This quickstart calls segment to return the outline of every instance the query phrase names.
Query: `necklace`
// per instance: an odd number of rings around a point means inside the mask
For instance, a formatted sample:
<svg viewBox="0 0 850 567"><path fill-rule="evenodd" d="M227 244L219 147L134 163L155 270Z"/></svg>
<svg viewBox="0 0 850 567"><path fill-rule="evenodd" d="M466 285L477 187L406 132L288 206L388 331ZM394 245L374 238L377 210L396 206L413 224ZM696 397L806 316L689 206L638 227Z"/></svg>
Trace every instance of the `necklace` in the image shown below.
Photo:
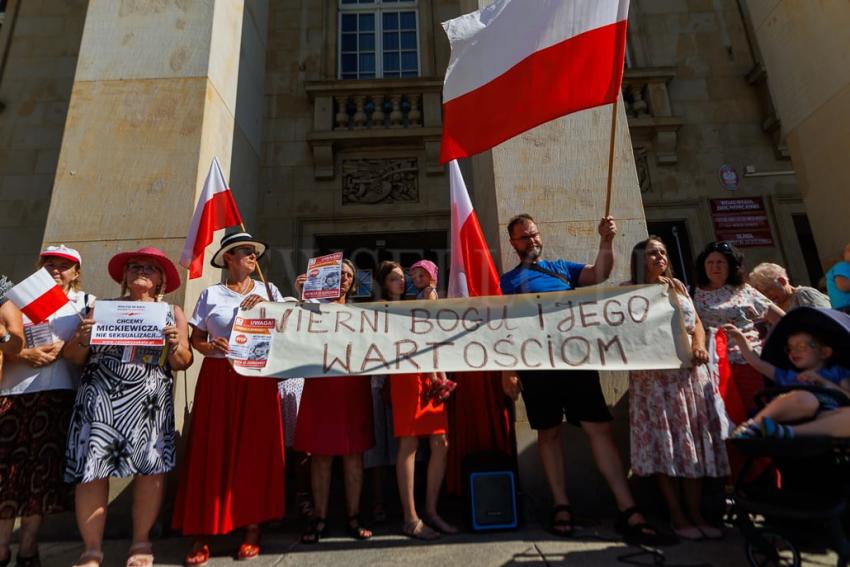
<svg viewBox="0 0 850 567"><path fill-rule="evenodd" d="M247 278L244 283L230 283L228 279L226 286L240 295L244 295L251 289L252 289L254 284L252 278ZM231 285L232 286L236 286L235 290Z"/></svg>

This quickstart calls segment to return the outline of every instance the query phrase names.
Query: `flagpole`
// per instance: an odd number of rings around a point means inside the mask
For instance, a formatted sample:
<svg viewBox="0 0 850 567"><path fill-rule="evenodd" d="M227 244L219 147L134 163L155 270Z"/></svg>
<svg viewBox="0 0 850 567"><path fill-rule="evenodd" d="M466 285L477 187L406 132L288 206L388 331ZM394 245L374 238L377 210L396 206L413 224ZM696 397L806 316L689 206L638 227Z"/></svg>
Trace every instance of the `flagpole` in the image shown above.
<svg viewBox="0 0 850 567"><path fill-rule="evenodd" d="M608 165L607 188L605 211L605 217L609 217L610 213L612 195L613 168L615 145L615 140L619 95L619 93L612 106L612 111Z"/></svg>
<svg viewBox="0 0 850 567"><path fill-rule="evenodd" d="M266 289L269 302L274 300L272 293L271 288L264 275L262 269L260 265L259 258L257 258L257 268L258 274ZM244 222L240 222L240 227L243 232L247 232L245 227Z"/></svg>

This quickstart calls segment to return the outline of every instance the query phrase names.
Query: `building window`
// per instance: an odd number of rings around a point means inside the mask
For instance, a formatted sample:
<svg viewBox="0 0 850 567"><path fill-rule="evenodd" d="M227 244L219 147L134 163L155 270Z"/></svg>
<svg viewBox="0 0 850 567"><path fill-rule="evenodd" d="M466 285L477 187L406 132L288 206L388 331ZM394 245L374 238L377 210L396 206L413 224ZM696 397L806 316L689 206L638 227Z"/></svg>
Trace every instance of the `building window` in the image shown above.
<svg viewBox="0 0 850 567"><path fill-rule="evenodd" d="M339 0L339 25L338 76L343 79L364 79L420 76L417 0Z"/></svg>

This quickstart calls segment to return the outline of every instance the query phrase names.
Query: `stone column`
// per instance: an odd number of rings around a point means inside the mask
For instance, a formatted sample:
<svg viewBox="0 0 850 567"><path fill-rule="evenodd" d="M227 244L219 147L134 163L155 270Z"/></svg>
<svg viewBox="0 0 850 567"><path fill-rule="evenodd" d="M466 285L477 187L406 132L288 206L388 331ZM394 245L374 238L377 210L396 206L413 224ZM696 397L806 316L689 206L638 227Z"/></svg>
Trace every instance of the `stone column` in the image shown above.
<svg viewBox="0 0 850 567"><path fill-rule="evenodd" d="M518 260L508 240L506 226L511 217L522 212L534 216L544 240L544 257L591 263L595 260L599 242L597 225L604 212L610 135L611 105L573 114L542 125L469 160L464 169L478 216L490 246L498 247L494 257L503 272L513 268ZM616 285L627 278L630 250L636 242L646 237L646 225L626 115L620 99L613 174L613 195L611 213L620 228L615 243L615 269L606 285ZM613 501L604 481L596 471L585 436L572 427L565 430L568 492L573 502L585 511L600 511L610 507ZM548 502L549 496L537 450L536 435L528 425L522 401L517 404L517 439L521 482L524 492L533 496L533 500ZM614 415L616 440L624 455L628 445L628 411L625 395L628 383L627 373L602 373L603 390ZM461 6L464 13L488 4L490 0L463 0Z"/></svg>
<svg viewBox="0 0 850 567"><path fill-rule="evenodd" d="M249 230L253 224L259 167L267 21L267 1L236 2L231 0L167 0L155 2L116 2L112 0L90 0L44 237L45 244L64 243L82 251L84 289L106 298L118 295L118 287L107 277L106 264L115 253L148 245L161 247L175 263L179 257L200 189L213 157L218 156ZM204 278L186 282L187 272L181 269L184 285L167 299L190 314L201 288L219 280L221 273L206 264ZM190 371L176 376L177 429L181 429L189 410L201 356Z"/></svg>

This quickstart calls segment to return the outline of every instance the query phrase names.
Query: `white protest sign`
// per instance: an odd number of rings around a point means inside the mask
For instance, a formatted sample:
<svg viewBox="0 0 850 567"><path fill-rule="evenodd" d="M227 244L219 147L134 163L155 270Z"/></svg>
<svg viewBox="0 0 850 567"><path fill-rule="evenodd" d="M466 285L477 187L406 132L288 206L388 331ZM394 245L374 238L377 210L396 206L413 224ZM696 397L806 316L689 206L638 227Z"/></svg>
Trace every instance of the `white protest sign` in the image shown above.
<svg viewBox="0 0 850 567"><path fill-rule="evenodd" d="M91 345L152 346L164 346L164 341L163 331L166 323L169 306L163 302L126 301L118 300L106 301L100 300L96 303L93 317L96 322L92 330Z"/></svg>
<svg viewBox="0 0 850 567"><path fill-rule="evenodd" d="M341 294L341 270L343 255L341 251L333 254L308 259L307 279L302 289L302 299L319 299L338 298Z"/></svg>
<svg viewBox="0 0 850 567"><path fill-rule="evenodd" d="M229 341L229 351L227 357L231 360L234 367L263 368L267 363L271 342L271 332L275 329L276 319L264 318L255 319L236 316Z"/></svg>
<svg viewBox="0 0 850 567"><path fill-rule="evenodd" d="M343 305L332 303L264 303L242 314L246 318L258 317L275 319L268 362L263 368L236 367L236 371L246 376L293 377L388 374L410 372L552 369L588 369L615 370L679 368L690 365L690 347L678 307L670 299L667 288L659 285L600 288L589 288L566 292L417 301L380 302Z"/></svg>

